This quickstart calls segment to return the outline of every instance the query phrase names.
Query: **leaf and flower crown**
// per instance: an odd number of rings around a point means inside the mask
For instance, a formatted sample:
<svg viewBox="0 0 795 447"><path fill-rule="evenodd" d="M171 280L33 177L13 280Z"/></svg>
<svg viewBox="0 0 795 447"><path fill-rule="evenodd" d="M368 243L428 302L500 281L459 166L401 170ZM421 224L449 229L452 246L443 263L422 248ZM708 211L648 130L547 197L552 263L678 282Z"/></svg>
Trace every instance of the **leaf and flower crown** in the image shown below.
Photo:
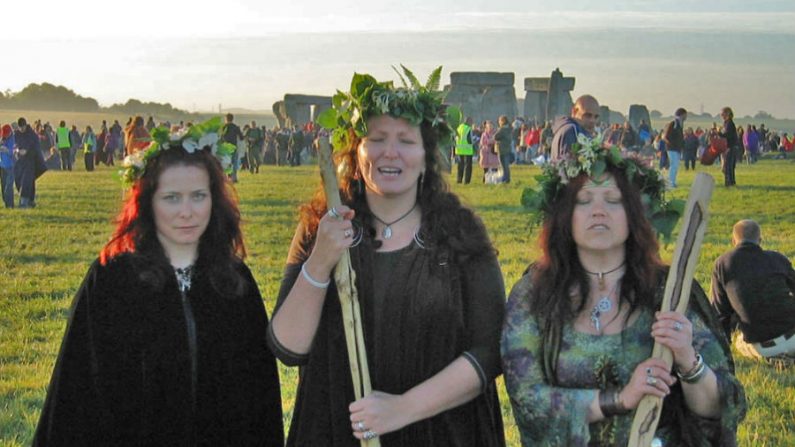
<svg viewBox="0 0 795 447"><path fill-rule="evenodd" d="M213 155L218 159L225 172L230 173L231 169L232 156L236 150L235 145L221 141L218 134L223 125L220 117L214 117L200 124L193 125L172 133L168 128L162 126L153 129L150 136L152 140L147 148L126 156L123 161L123 169L119 171L122 182L129 187L143 176L149 161L155 158L164 150L172 150L180 148L188 153L193 153L197 150L204 150L208 148Z"/></svg>
<svg viewBox="0 0 795 447"><path fill-rule="evenodd" d="M535 177L537 184L535 188L529 187L524 189L521 199L521 204L535 216L535 223L541 223L551 214L568 182L583 173L598 183L603 178L609 166L622 170L629 182L638 188L648 219L658 235L667 243L672 240L672 232L678 220L684 212L685 201L680 199L668 201L665 197L666 184L662 175L645 161L634 154L622 155L620 150L615 146L608 148L603 147L602 134L592 138L578 134L578 141L572 145L571 150L559 159L544 165L541 175Z"/></svg>
<svg viewBox="0 0 795 447"><path fill-rule="evenodd" d="M341 150L349 147L354 136L361 138L367 135L367 122L370 118L387 114L396 118L403 118L415 127L427 122L437 134L439 146L444 147L454 144L455 130L461 119L461 111L457 108L443 104L445 93L439 89L442 66L437 67L430 75L425 84L420 83L416 76L407 68L401 64L403 74L393 67L402 81L402 87L395 87L392 81L380 82L370 75L354 73L349 92L338 91L332 98L332 107L323 112L318 118L318 125L331 130L331 143L335 150Z"/></svg>

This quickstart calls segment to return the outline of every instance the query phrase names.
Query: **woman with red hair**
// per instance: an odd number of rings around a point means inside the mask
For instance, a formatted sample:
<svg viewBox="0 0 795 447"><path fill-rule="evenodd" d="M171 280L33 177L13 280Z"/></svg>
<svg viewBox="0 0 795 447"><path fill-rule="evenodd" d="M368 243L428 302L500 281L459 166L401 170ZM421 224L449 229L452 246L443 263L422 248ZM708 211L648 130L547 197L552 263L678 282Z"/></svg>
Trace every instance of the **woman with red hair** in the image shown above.
<svg viewBox="0 0 795 447"><path fill-rule="evenodd" d="M34 440L33 445L283 445L283 430L278 375L274 358L266 346L267 317L256 282L243 260L245 253L236 199L214 151L218 137L208 131L197 143L191 134L175 142L163 128L164 139L154 142L141 156L127 158L124 179L132 182L131 191L118 218L115 233L90 268L76 296Z"/></svg>

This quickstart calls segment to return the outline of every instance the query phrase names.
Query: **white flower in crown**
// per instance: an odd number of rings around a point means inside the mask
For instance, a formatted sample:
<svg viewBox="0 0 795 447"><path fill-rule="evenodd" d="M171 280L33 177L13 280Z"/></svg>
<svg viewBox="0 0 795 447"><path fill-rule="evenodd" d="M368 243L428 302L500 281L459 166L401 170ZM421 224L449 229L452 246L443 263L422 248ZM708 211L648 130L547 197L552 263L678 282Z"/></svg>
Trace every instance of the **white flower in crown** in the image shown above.
<svg viewBox="0 0 795 447"><path fill-rule="evenodd" d="M133 153L125 157L122 164L124 168L128 168L135 167L133 168L143 169L145 165L145 161L144 158L146 151L141 150Z"/></svg>
<svg viewBox="0 0 795 447"><path fill-rule="evenodd" d="M200 138L198 144L199 148L203 148L207 146L211 146L211 151L214 155L216 152L216 145L219 140L219 137L217 133L207 133Z"/></svg>
<svg viewBox="0 0 795 447"><path fill-rule="evenodd" d="M181 144L184 150L189 153L194 153L197 148L198 150L199 146L195 139L186 138L188 139L183 140Z"/></svg>

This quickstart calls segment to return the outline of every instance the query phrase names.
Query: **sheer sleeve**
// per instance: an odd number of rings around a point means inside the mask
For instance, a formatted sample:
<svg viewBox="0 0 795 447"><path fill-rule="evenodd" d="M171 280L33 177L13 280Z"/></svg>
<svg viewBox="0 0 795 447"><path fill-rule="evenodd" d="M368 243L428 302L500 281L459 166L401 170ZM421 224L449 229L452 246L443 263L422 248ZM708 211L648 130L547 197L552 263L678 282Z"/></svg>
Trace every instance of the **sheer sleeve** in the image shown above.
<svg viewBox="0 0 795 447"><path fill-rule="evenodd" d="M526 274L514 287L508 299L501 343L501 352L506 386L510 398L514 416L524 445L567 446L587 446L590 437L587 416L588 409L596 394L596 390L555 387L550 385L546 379L543 370L543 362L540 356L542 339L536 319L529 312L528 298L530 290L530 277Z"/></svg>
<svg viewBox="0 0 795 447"><path fill-rule="evenodd" d="M478 260L475 264L467 267L468 274L463 275L465 300L469 303L465 316L470 335L470 346L464 353L464 357L470 362L480 377L482 389L491 383L501 372L499 352L500 334L500 329L503 322L505 297L505 289L501 271L496 257L490 256Z"/></svg>
<svg viewBox="0 0 795 447"><path fill-rule="evenodd" d="M308 257L311 251L309 241L303 225L299 224L291 242L276 305L271 316L272 320L294 285L300 272L301 267ZM296 366L305 364L308 359L308 355L296 353L283 346L276 337L270 324L268 325L267 336L268 346L277 358L283 363L288 366Z"/></svg>

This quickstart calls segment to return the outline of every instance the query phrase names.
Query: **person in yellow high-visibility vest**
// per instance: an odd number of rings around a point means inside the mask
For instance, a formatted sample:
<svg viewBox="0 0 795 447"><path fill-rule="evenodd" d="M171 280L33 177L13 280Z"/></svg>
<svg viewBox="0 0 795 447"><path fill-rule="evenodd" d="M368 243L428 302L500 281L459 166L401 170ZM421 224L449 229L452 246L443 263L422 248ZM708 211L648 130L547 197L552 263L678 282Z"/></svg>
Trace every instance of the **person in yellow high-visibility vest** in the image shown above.
<svg viewBox="0 0 795 447"><path fill-rule="evenodd" d="M467 117L464 123L460 124L457 129L457 134L455 150L455 154L458 160L457 175L457 183L462 183L469 184L471 180L472 166L472 162L474 151L471 132L473 120L471 117Z"/></svg>
<svg viewBox="0 0 795 447"><path fill-rule="evenodd" d="M56 131L56 145L60 153L61 165L61 169L65 171L72 171L71 150L71 145L69 137L69 128L66 127L66 123L62 120L59 124L59 126Z"/></svg>

